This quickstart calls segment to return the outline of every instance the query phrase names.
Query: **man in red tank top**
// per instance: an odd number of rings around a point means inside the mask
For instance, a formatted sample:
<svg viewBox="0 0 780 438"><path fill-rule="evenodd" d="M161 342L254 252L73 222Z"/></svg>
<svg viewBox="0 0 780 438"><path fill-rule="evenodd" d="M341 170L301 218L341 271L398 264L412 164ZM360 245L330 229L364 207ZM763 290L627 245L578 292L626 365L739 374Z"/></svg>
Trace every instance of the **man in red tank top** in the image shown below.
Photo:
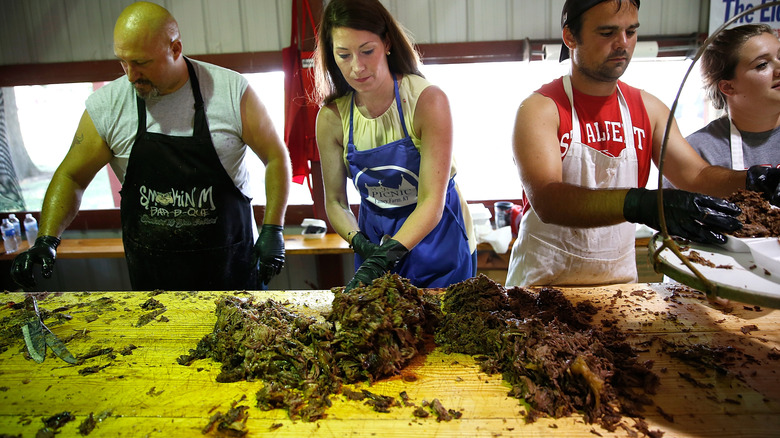
<svg viewBox="0 0 780 438"><path fill-rule="evenodd" d="M651 160L657 165L670 111L657 97L618 81L628 66L637 41L639 0L566 0L562 14L562 60L571 55L571 74L546 85L523 101L517 112L513 138L513 150L524 190L525 212L512 254L507 285L578 284L606 284L636 280L632 223L641 223L660 230L656 191L645 190ZM664 161L664 174L679 190L664 192L664 207L668 231L672 234L703 243L725 243L724 233L741 228L738 207L721 199L741 188L763 191L779 203L778 186L780 174L767 173L768 169L755 169L739 172L707 164L687 143L674 123L670 130ZM591 273L597 266L623 263L625 268L605 268L605 272Z"/></svg>

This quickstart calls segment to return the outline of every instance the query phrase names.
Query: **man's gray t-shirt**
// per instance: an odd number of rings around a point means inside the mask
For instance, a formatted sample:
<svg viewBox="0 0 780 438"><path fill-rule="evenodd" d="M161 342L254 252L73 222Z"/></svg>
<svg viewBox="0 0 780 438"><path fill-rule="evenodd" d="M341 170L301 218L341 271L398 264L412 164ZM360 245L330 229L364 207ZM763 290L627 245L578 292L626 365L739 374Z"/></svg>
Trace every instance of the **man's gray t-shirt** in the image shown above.
<svg viewBox="0 0 780 438"><path fill-rule="evenodd" d="M728 116L724 116L713 121L703 128L690 135L686 138L689 143L708 163L725 167L731 169L732 165L730 139L730 124ZM780 127L772 130L758 133L740 131L742 138L743 160L745 168L755 165L761 165L775 167L780 166Z"/></svg>
<svg viewBox="0 0 780 438"><path fill-rule="evenodd" d="M251 198L248 170L245 163L245 158L248 148L241 137L242 127L240 108L241 99L248 85L247 80L236 72L206 63L190 60L198 78L212 140L221 163L242 193ZM105 140L114 155L110 164L119 180L123 183L128 161L136 135L138 122L135 90L125 75L95 91L86 101L86 108L100 137ZM147 131L175 136L192 136L194 124L194 99L190 81L173 93L146 100L147 122Z"/></svg>
<svg viewBox="0 0 780 438"><path fill-rule="evenodd" d="M732 169L732 162L730 138L730 122L728 116L724 116L713 121L704 127L685 138L702 158L710 164ZM743 163L746 169L754 165L770 166L774 168L780 167L780 127L772 130L758 133L741 131L743 156ZM665 177L663 187L674 187Z"/></svg>

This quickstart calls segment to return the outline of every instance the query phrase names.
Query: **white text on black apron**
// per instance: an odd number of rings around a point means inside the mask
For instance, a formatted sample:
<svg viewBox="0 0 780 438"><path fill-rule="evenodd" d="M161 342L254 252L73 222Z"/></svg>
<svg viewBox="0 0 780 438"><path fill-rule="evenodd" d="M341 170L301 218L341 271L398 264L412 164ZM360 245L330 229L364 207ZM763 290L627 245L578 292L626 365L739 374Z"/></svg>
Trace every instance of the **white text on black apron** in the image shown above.
<svg viewBox="0 0 780 438"><path fill-rule="evenodd" d="M213 198L213 187L194 187L189 190L182 190L171 188L164 191L155 190L142 185L139 189L139 201L147 214L140 220L144 223L179 228L185 226L207 225L216 223L216 217L211 217L216 209Z"/></svg>

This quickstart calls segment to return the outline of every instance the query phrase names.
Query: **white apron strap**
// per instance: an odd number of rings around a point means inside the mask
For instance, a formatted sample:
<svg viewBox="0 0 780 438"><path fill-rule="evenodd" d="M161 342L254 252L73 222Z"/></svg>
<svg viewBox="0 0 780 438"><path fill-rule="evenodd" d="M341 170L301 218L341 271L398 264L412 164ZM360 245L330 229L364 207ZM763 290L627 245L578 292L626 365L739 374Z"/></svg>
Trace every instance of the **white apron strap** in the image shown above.
<svg viewBox="0 0 780 438"><path fill-rule="evenodd" d="M733 170L741 171L745 169L744 163L742 137L740 131L736 127L731 119L729 119L730 125L730 143L732 167Z"/></svg>

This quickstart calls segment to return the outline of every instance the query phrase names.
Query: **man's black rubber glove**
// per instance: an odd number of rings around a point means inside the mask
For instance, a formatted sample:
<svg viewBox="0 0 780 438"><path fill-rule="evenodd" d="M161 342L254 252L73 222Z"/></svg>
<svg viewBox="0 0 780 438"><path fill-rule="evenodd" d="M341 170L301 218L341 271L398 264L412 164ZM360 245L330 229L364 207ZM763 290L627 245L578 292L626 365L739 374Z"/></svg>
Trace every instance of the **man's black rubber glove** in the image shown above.
<svg viewBox="0 0 780 438"><path fill-rule="evenodd" d="M670 235L678 236L696 242L708 244L724 244L727 238L721 233L734 231L741 228L743 224L736 218L741 212L738 206L723 199L696 193L673 189L665 189L663 193L663 200L667 229ZM644 224L660 232L657 190L649 190L642 188L631 188L627 194L624 202L623 214L626 220L630 222Z"/></svg>
<svg viewBox="0 0 780 438"><path fill-rule="evenodd" d="M380 246L371 242L366 235L362 231L358 231L352 238L351 242L350 247L365 260L367 259L378 250Z"/></svg>
<svg viewBox="0 0 780 438"><path fill-rule="evenodd" d="M261 228L260 234L255 244L253 251L253 266L257 267L258 277L258 282L262 285L267 285L274 276L280 273L285 261L285 253L283 231L283 227L279 225L265 224Z"/></svg>
<svg viewBox="0 0 780 438"><path fill-rule="evenodd" d="M15 257L12 264L11 271L11 276L14 281L25 289L35 288L36 284L33 271L35 264L41 264L42 268L42 273L45 278L50 278L52 274L56 258L56 250L60 243L60 238L45 235L37 237L32 247Z"/></svg>
<svg viewBox="0 0 780 438"><path fill-rule="evenodd" d="M746 189L762 193L769 201L773 205L780 206L780 169L756 165L754 165L747 170L746 181Z"/></svg>
<svg viewBox="0 0 780 438"><path fill-rule="evenodd" d="M370 285L374 279L378 278L383 275L388 271L394 268L401 258L405 256L409 251L400 243L393 239L389 239L385 243L378 247L374 253L363 262L345 288L345 292L361 285Z"/></svg>

